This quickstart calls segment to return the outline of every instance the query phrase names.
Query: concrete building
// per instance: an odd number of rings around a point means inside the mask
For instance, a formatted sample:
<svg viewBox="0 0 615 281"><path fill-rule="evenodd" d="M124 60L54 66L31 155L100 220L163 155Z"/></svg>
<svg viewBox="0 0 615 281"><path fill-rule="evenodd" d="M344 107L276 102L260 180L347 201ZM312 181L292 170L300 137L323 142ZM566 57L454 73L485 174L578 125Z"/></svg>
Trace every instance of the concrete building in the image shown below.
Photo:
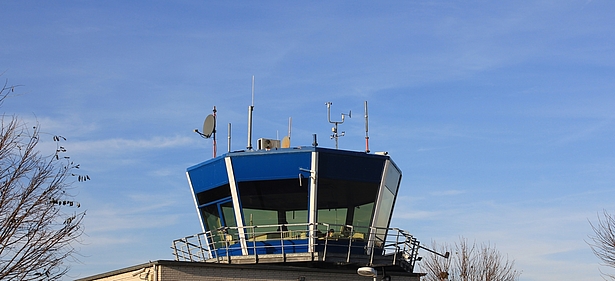
<svg viewBox="0 0 615 281"><path fill-rule="evenodd" d="M75 281L209 281L232 280L236 281L249 280L261 281L270 280L309 281L323 281L334 280L347 281L364 280L368 281L374 279L357 275L357 266L338 266L311 264L272 264L234 265L211 263L176 261L159 260L125 268L80 279ZM418 281L421 274L407 272L398 268L385 269L384 275L378 276L377 280L391 280Z"/></svg>

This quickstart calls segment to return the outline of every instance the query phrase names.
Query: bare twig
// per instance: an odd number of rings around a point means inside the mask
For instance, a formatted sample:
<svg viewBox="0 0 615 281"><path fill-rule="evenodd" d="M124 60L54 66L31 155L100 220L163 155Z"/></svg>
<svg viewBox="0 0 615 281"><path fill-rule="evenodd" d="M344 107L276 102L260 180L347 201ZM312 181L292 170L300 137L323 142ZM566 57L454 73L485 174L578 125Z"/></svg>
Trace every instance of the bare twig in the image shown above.
<svg viewBox="0 0 615 281"><path fill-rule="evenodd" d="M509 260L488 244L477 245L475 242L470 244L466 238L460 238L460 241L452 246L447 244L438 247L434 242L432 248L442 251L451 251L452 253L449 259L443 259L431 254L424 257L420 266L427 274L421 280L432 281L457 280L464 281L511 281L518 280L521 273L514 268L514 261Z"/></svg>
<svg viewBox="0 0 615 281"><path fill-rule="evenodd" d="M58 151L46 156L37 150L40 135L38 125L31 129L15 116L0 116L0 280L58 280L70 269L62 261L76 253L72 243L77 242L83 231L81 223L85 213L76 211L79 203L73 201L69 191L72 185L73 170L78 166L64 158L56 157ZM15 87L5 84L0 92L0 105ZM57 139L58 147L62 139ZM66 209L72 205L74 209Z"/></svg>
<svg viewBox="0 0 615 281"><path fill-rule="evenodd" d="M594 236L590 236L591 242L588 242L593 252L603 263L607 267L615 268L615 216L611 215L607 210L603 210L602 218L599 214L598 217L598 222L595 224L590 221L591 227L594 233ZM602 271L603 276L608 279L615 280L615 275L603 272Z"/></svg>

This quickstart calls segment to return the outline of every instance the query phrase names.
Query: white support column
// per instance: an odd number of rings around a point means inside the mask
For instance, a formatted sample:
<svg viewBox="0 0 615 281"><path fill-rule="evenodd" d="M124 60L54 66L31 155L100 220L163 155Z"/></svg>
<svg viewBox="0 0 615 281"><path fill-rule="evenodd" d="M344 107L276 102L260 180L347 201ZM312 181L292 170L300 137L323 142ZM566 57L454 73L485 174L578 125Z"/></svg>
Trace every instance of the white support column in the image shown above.
<svg viewBox="0 0 615 281"><path fill-rule="evenodd" d="M229 182L232 199L235 217L237 228L238 226L238 234L242 250L242 255L248 255L247 245L245 237L244 224L243 225L242 215L238 195L237 186L234 175L234 171L232 166L231 157L225 157L225 161Z"/></svg>
<svg viewBox="0 0 615 281"><path fill-rule="evenodd" d="M315 250L316 233L317 227L316 228L317 218L317 197L318 167L318 152L314 151L311 156L310 184L309 195L309 215L308 219L309 225L309 247L308 252L314 252Z"/></svg>

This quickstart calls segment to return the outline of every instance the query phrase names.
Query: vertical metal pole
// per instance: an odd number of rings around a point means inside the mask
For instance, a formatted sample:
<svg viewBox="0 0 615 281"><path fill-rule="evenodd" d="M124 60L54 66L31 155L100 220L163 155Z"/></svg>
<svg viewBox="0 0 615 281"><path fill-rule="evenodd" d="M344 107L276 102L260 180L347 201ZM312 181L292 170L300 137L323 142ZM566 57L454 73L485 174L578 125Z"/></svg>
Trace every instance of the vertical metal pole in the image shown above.
<svg viewBox="0 0 615 281"><path fill-rule="evenodd" d="M249 107L248 118L248 143L247 150L252 150L252 117L254 106L254 75L252 78L252 103Z"/></svg>
<svg viewBox="0 0 615 281"><path fill-rule="evenodd" d="M179 256L177 251L177 247L176 240L174 240L173 243L173 247L175 259L177 261L179 261Z"/></svg>
<svg viewBox="0 0 615 281"><path fill-rule="evenodd" d="M186 238L186 246L188 257L190 262L193 262L194 261L192 257L192 254L190 250L190 244L188 240L188 238Z"/></svg>
<svg viewBox="0 0 615 281"><path fill-rule="evenodd" d="M349 235L351 236L347 238L349 238L348 251L346 262L348 263L350 262L350 258L352 245L352 241L354 233L354 228L355 227L346 225L345 227L350 227L351 230Z"/></svg>
<svg viewBox="0 0 615 281"><path fill-rule="evenodd" d="M339 123L335 122L334 136L335 140L335 148L338 149L338 133L337 135L338 129L338 124Z"/></svg>
<svg viewBox="0 0 615 281"><path fill-rule="evenodd" d="M327 108L327 117L329 122L331 123L330 112L330 107L332 104L332 102L326 102Z"/></svg>
<svg viewBox="0 0 615 281"><path fill-rule="evenodd" d="M396 263L397 257L399 250L399 237L400 233L401 232L397 231L395 247L395 251L393 259L393 265L397 264ZM404 247L405 249L405 245L404 243ZM407 242L407 239L406 240Z"/></svg>
<svg viewBox="0 0 615 281"><path fill-rule="evenodd" d="M283 236L284 234L282 225L278 225L278 227L280 230L279 234L280 234L281 251L282 253L283 262L286 262L286 258L284 246L284 238Z"/></svg>
<svg viewBox="0 0 615 281"><path fill-rule="evenodd" d="M210 245L210 250L213 246L213 250L212 253L215 253L216 257L217 263L220 263L220 259L218 247L216 247L215 237L213 236L217 236L219 237L218 231L217 230L215 234L211 231L208 231L210 238L209 236L208 241L212 241Z"/></svg>
<svg viewBox="0 0 615 281"><path fill-rule="evenodd" d="M252 234L253 250L255 258L255 262L258 263L258 257L256 244L255 227L253 226L251 226L252 230Z"/></svg>
<svg viewBox="0 0 615 281"><path fill-rule="evenodd" d="M205 253L205 248L204 250L203 245L200 238L199 234L197 234L196 237L198 241L199 245L199 249L201 253L202 261L205 261L206 260Z"/></svg>
<svg viewBox="0 0 615 281"><path fill-rule="evenodd" d="M227 262L228 263L230 264L231 262L229 255L229 242L227 236L227 232L225 231L224 233L225 247Z"/></svg>
<svg viewBox="0 0 615 281"><path fill-rule="evenodd" d="M248 120L248 139L247 150L252 150L252 114L254 107L252 104L250 107L249 105Z"/></svg>
<svg viewBox="0 0 615 281"><path fill-rule="evenodd" d="M227 152L230 152L231 150L231 123L228 123L228 148Z"/></svg>
<svg viewBox="0 0 615 281"><path fill-rule="evenodd" d="M324 248L323 257L323 261L326 261L327 248L328 244L329 233L330 225L328 224L322 224L326 226L326 232Z"/></svg>
<svg viewBox="0 0 615 281"><path fill-rule="evenodd" d="M216 134L216 130L217 120L216 113L217 111L215 106L214 105L213 110L214 123L213 138L213 157L214 159L217 155L217 151Z"/></svg>
<svg viewBox="0 0 615 281"><path fill-rule="evenodd" d="M288 133L289 143L289 148L290 146L291 133L292 121L292 117L289 117Z"/></svg>
<svg viewBox="0 0 615 281"><path fill-rule="evenodd" d="M368 105L366 100L364 104L365 114L365 146L366 144L365 152L368 153L370 152L369 145L368 126Z"/></svg>
<svg viewBox="0 0 615 281"><path fill-rule="evenodd" d="M370 235L370 240L368 240L368 248L370 251L370 259L369 263L370 267L373 263L373 260L375 244L376 235ZM370 227L370 231L374 233L376 232L376 229L374 227ZM371 242L371 247L369 246L370 244ZM374 240L371 240L372 239Z"/></svg>

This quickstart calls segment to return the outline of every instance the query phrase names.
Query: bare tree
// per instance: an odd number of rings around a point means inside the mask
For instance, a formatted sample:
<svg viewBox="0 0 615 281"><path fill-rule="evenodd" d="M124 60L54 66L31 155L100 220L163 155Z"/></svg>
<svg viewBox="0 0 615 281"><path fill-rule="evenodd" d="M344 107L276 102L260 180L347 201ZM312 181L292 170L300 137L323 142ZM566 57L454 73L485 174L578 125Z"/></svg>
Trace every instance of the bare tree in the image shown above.
<svg viewBox="0 0 615 281"><path fill-rule="evenodd" d="M38 126L31 127L15 116L0 115L0 280L57 280L68 272L68 267L64 263L65 259L71 257L76 253L73 245L83 232L81 224L85 212L77 212L79 204L70 193L74 182L89 180L88 176L78 175L74 171L80 167L64 155L67 150L60 144L67 139L60 136L52 136L57 145L56 151L45 155L37 149L41 135ZM5 83L0 92L0 105L16 88Z"/></svg>
<svg viewBox="0 0 615 281"><path fill-rule="evenodd" d="M598 215L598 220L597 224L590 223L595 235L594 236L590 236L591 242L588 243L597 257L608 267L615 268L615 216L611 215L605 210L603 210L603 216ZM602 272L605 277L615 280L615 275Z"/></svg>
<svg viewBox="0 0 615 281"><path fill-rule="evenodd" d="M442 252L449 252L454 253L447 259L443 259L436 255L430 254L422 258L421 267L428 274L421 279L428 281L458 280L463 281L509 281L518 280L521 273L514 268L514 261L509 260L488 244L475 245L476 243L470 244L467 239L461 238L459 242L452 245L446 244L439 246L434 243L432 248Z"/></svg>

